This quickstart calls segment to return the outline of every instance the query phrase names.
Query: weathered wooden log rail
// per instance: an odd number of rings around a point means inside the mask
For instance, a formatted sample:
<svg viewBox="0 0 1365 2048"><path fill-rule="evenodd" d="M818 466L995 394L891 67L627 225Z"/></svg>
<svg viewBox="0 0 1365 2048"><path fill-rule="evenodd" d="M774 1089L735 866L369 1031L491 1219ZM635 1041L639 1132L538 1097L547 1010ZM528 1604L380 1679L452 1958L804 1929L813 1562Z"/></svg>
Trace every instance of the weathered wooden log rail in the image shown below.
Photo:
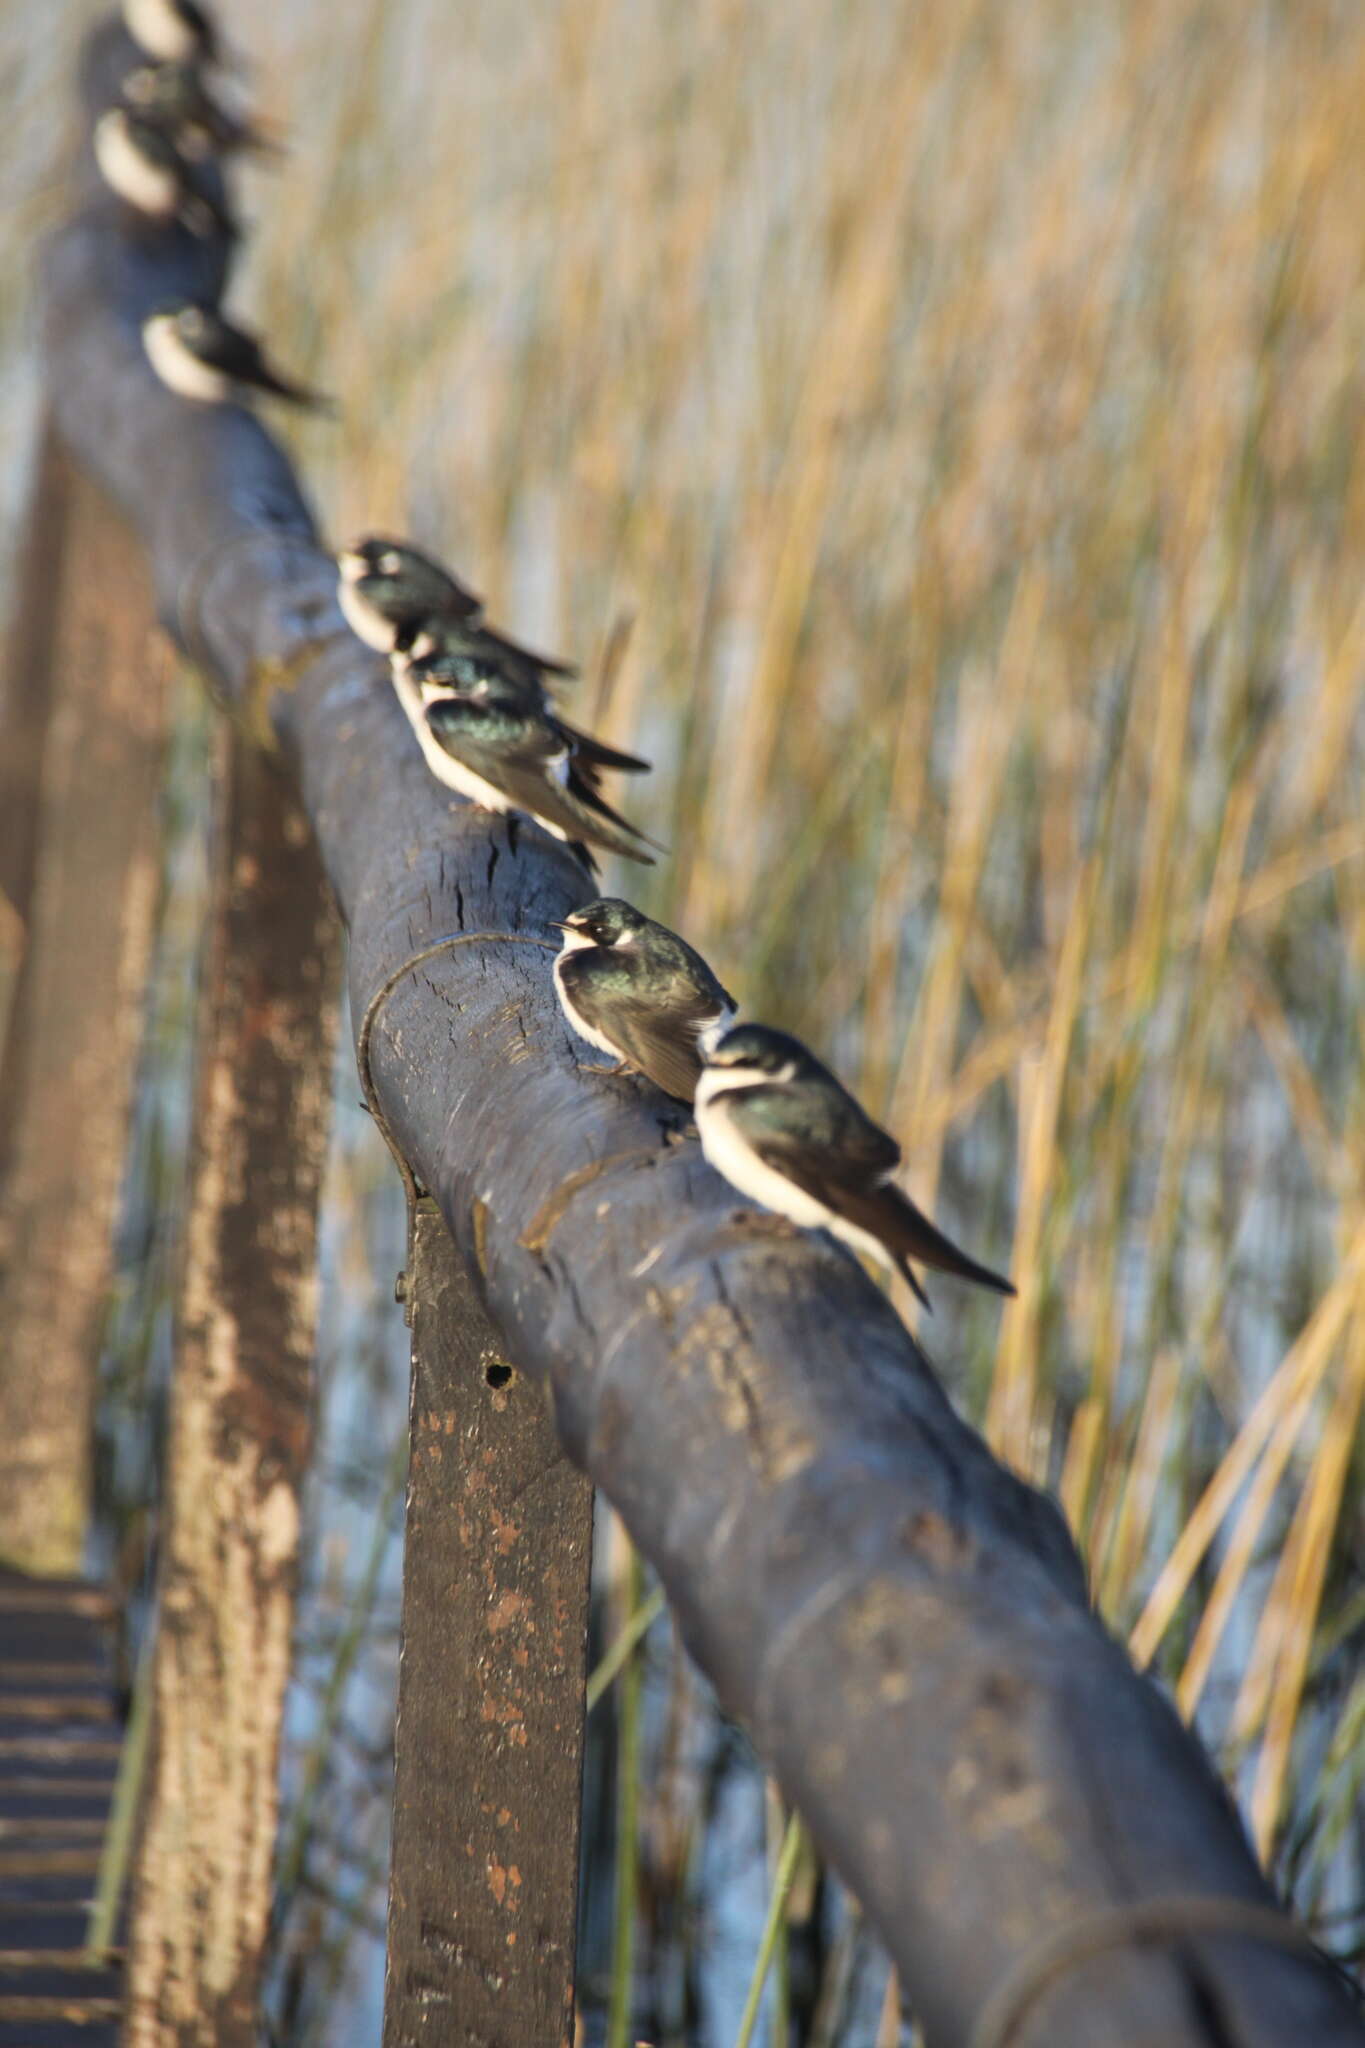
<svg viewBox="0 0 1365 2048"><path fill-rule="evenodd" d="M575 860L529 824L518 831L447 799L426 773L379 666L342 627L327 559L287 460L246 412L184 405L156 383L140 349L140 319L167 295L218 286L222 257L178 231L139 236L94 185L43 253L41 300L50 405L69 457L111 493L145 545L165 626L207 671L243 729L277 751L297 787L348 933L351 1011L358 1024L382 989L371 1045L375 1095L398 1146L446 1219L488 1311L499 1354L549 1397L559 1443L607 1494L662 1579L686 1642L884 1936L931 2044L1049 2043L1051 2048L1361 2043L1365 2030L1341 1982L1279 1914L1214 1770L1158 1689L1137 1674L1090 1610L1082 1567L1056 1508L999 1466L954 1411L894 1311L847 1255L737 1204L672 1109L643 1084L584 1075L552 995L545 952L525 943L588 893ZM118 31L94 39L85 78L90 106L128 55ZM439 1586L409 1618L427 1662L439 1651ZM392 2040L454 2040L429 2010L392 2029ZM548 1941L525 1885L508 1932ZM418 1335L442 1345L439 1314Z"/></svg>

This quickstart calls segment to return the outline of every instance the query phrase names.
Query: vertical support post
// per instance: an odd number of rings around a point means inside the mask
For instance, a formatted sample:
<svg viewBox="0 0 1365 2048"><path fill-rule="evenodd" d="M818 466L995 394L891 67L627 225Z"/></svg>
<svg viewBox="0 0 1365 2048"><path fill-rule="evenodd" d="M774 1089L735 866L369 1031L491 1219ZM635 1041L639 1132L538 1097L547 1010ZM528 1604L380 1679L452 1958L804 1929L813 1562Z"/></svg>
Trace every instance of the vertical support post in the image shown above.
<svg viewBox="0 0 1365 2048"><path fill-rule="evenodd" d="M89 1511L94 1371L111 1270L112 1230L122 1177L158 886L157 815L172 655L157 625L147 569L132 536L93 484L72 470L49 438L44 445L13 645L18 665L6 705L6 736L16 740L0 781L6 802L4 876L11 950L22 940L0 1078L0 1562L59 1576L79 1570Z"/></svg>
<svg viewBox="0 0 1365 2048"><path fill-rule="evenodd" d="M300 1520L299 1493L311 1449L316 1293L316 1215L330 1113L339 929L303 813L270 760L236 734L219 732L207 955L200 997L191 1183L180 1290L153 1686L153 1722L144 1824L137 1854L129 1951L127 2041L141 2048L256 2048L261 1963L271 1900L280 1728L290 1662Z"/></svg>
<svg viewBox="0 0 1365 2048"><path fill-rule="evenodd" d="M591 1486L563 1459L540 1393L508 1365L443 1220L429 1200L417 1204L406 1290L412 1326L411 1424L383 2048L568 2048L573 2036L573 1997L592 1502Z"/></svg>

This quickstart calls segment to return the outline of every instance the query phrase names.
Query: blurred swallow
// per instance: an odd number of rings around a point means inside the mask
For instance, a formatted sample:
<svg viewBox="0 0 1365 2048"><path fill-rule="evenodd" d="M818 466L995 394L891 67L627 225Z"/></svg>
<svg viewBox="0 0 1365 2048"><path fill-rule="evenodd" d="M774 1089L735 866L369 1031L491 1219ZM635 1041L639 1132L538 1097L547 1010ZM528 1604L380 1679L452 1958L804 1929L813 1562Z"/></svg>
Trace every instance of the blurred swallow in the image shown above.
<svg viewBox="0 0 1365 2048"><path fill-rule="evenodd" d="M541 684L545 675L569 676L573 669L518 645L483 624L484 603L436 561L409 544L381 536L369 536L342 549L336 557L341 579L338 601L357 636L381 653L410 652L424 656L440 652L462 653L489 661L501 655L527 684Z"/></svg>
<svg viewBox="0 0 1365 2048"><path fill-rule="evenodd" d="M856 1250L892 1263L927 1307L927 1297L911 1269L911 1259L1010 1296L1016 1292L1010 1281L966 1256L928 1220L893 1181L902 1155L896 1140L872 1121L836 1078L797 1038L761 1025L741 1023L710 1046L695 1098L695 1114L705 1157L741 1193L804 1228L826 1228Z"/></svg>
<svg viewBox="0 0 1365 2048"><path fill-rule="evenodd" d="M532 816L555 836L571 844L597 846L653 865L646 837L609 806L579 768L577 741L560 723L499 674L484 670L465 693L414 681L409 667L395 667L393 682L432 772L447 786L483 808L499 813L519 811Z"/></svg>
<svg viewBox="0 0 1365 2048"><path fill-rule="evenodd" d="M186 162L198 163L220 154L253 153L270 159L286 154L282 142L226 109L208 90L196 65L190 61L141 64L127 74L121 85L122 98L134 114L163 129Z"/></svg>
<svg viewBox="0 0 1365 2048"><path fill-rule="evenodd" d="M178 301L156 310L145 322L142 331L145 350L160 380L179 396L200 403L217 404L255 391L315 410L331 410L333 402L280 375L268 361L257 338L230 323L215 308L193 301Z"/></svg>
<svg viewBox="0 0 1365 2048"><path fill-rule="evenodd" d="M544 714L575 747L579 770L595 783L599 772L605 769L626 773L649 773L651 763L615 748L580 729L559 716L541 680L525 662L514 661L498 638L476 629L468 635L467 646L479 653L444 650L424 654L395 652L390 658L394 671L407 674L423 696L444 690L466 695L485 677L493 677L506 692L521 695L528 707Z"/></svg>
<svg viewBox="0 0 1365 2048"><path fill-rule="evenodd" d="M536 686L545 692L545 677L570 678L578 673L575 667L525 647L486 625L480 616L429 615L411 635L410 650L418 659L438 655L461 656L490 663L499 663L526 687Z"/></svg>
<svg viewBox="0 0 1365 2048"><path fill-rule="evenodd" d="M381 536L367 536L338 551L336 557L339 573L338 600L351 629L371 648L386 654L409 649L415 636L432 617L445 614L457 620L482 616L483 602L431 558L410 545Z"/></svg>
<svg viewBox="0 0 1365 2048"><path fill-rule="evenodd" d="M699 954L674 932L647 917L620 898L606 898L583 905L557 926L566 937L553 969L556 992L567 1020L579 1036L626 1068L642 1073L668 1094L690 1104L702 1071L702 1052L734 1022L737 1005Z"/></svg>
<svg viewBox="0 0 1365 2048"><path fill-rule="evenodd" d="M224 201L179 151L168 133L158 124L121 107L107 109L96 122L93 135L94 158L105 181L120 199L142 215L165 223L177 218L200 238L216 233L231 241L236 238L238 229Z"/></svg>

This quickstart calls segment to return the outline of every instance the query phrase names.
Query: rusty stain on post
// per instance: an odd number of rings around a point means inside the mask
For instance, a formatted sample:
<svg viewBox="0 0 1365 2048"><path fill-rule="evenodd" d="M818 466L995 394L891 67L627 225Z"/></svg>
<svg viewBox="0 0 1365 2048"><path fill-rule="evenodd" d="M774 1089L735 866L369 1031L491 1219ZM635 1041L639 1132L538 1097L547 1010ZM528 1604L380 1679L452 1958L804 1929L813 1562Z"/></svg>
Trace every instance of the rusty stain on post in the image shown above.
<svg viewBox="0 0 1365 2048"><path fill-rule="evenodd" d="M127 2040L140 2048L257 2043L259 1977L270 1908L281 1718L290 1665L300 1519L299 1492L311 1448L317 1205L329 1118L339 930L302 810L275 767L237 734L217 734L217 801L206 963L199 1010L192 1180L180 1298L154 1680L154 1733L130 1938Z"/></svg>

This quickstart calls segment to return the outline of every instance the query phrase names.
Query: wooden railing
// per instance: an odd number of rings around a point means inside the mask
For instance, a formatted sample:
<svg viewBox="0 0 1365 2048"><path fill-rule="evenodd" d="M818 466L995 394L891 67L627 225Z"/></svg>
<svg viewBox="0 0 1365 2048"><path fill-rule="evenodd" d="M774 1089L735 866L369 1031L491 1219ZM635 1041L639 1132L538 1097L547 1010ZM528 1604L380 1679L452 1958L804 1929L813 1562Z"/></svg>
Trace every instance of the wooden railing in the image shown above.
<svg viewBox="0 0 1365 2048"><path fill-rule="evenodd" d="M92 184L44 251L40 300L58 471L42 473L21 641L52 686L24 693L18 905L29 935L15 999L0 1397L0 1534L33 1570L70 1570L84 1510L91 1336L131 1073L138 883L147 848L124 777L63 785L62 721L117 701L154 736L164 661L143 599L145 558L163 625L204 670L234 729L219 745L217 839L155 1659L155 1730L131 1914L126 2004L134 2042L252 2042L269 1895L274 1779L308 1427L312 1263L335 939L323 877L342 916L362 1081L409 1184L411 1233L402 1290L413 1333L412 1414L385 2041L539 2045L570 2039L590 1479L602 1487L661 1578L688 1645L886 1941L931 2044L1347 2044L1365 2036L1341 1983L1275 1902L1200 1745L1091 1612L1081 1565L1057 1507L1002 1468L956 1414L893 1309L848 1256L734 1202L676 1111L647 1089L594 1087L579 1072L549 986L547 924L585 896L584 874L562 846L447 799L424 770L380 667L343 628L331 568L286 457L249 413L185 405L156 383L140 348L140 319L161 299L221 284L224 253L177 231L131 234L117 205ZM97 1195L71 1238L87 1143L74 1113L41 1144L32 1091L59 1027L73 1078L83 1033L115 1043ZM78 888L62 867L119 818L120 856L102 853L100 928L79 963L67 957ZM72 1266L79 1272L60 1399L36 1398L25 1374ZM103 104L130 51L112 27L89 49L85 112ZM98 680L55 652L75 617L100 640ZM64 548L45 599L55 490Z"/></svg>

